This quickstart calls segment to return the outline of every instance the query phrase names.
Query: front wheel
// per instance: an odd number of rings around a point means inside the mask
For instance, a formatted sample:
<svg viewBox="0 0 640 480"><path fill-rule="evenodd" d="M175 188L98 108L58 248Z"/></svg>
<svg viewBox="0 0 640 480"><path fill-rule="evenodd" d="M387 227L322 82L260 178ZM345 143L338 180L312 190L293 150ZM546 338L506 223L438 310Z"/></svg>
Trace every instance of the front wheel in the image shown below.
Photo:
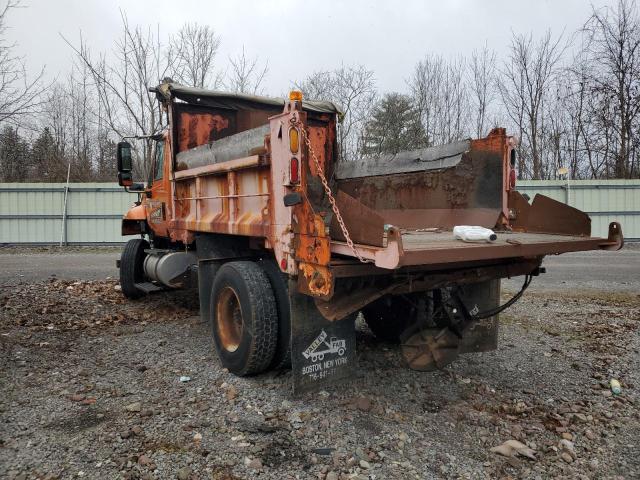
<svg viewBox="0 0 640 480"><path fill-rule="evenodd" d="M143 296L144 292L137 288L134 284L144 282L144 269L143 265L146 255L145 250L149 248L149 243L143 239L138 238L129 240L126 244L120 258L120 283L123 294L130 299L137 299Z"/></svg>
<svg viewBox="0 0 640 480"><path fill-rule="evenodd" d="M274 357L278 340L278 319L276 303L269 279L264 271L256 263L248 261L234 261L225 264L219 269L214 280L211 293L210 314L213 321L213 339L219 357L223 366L236 375L243 376L260 373L269 367Z"/></svg>

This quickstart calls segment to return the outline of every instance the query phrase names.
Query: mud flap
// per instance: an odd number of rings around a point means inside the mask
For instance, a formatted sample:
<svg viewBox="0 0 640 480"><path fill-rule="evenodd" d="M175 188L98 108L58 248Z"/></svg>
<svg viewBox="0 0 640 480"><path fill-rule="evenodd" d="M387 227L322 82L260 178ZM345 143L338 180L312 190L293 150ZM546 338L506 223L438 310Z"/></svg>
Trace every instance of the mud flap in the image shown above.
<svg viewBox="0 0 640 480"><path fill-rule="evenodd" d="M327 388L339 382L350 378L354 375L357 361L356 355L355 322L353 316L334 322L326 320L318 310L312 297L297 292L297 283L291 279L289 284L291 317L291 344L293 387L293 391L295 395Z"/></svg>
<svg viewBox="0 0 640 480"><path fill-rule="evenodd" d="M494 316L474 322L466 329L462 337L460 348L460 353L483 352L494 350L497 348L498 336L499 314ZM479 312L491 310L499 306L500 302L501 279L497 279L473 284L465 285L461 298L470 314L474 315Z"/></svg>

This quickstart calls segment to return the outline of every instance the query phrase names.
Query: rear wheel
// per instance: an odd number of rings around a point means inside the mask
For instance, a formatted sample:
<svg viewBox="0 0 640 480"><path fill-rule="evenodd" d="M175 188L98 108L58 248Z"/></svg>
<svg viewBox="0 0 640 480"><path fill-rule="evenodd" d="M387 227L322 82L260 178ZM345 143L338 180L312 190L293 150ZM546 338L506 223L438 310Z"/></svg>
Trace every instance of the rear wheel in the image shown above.
<svg viewBox="0 0 640 480"><path fill-rule="evenodd" d="M149 243L143 239L138 238L129 240L126 244L120 258L120 283L123 294L130 299L138 299L145 294L134 285L137 283L144 282L144 272L143 265L146 255L145 250L149 248Z"/></svg>
<svg viewBox="0 0 640 480"><path fill-rule="evenodd" d="M378 299L362 309L363 316L368 326L376 337L381 340L392 343L399 343L401 335L417 317L417 308L405 298L397 296L389 296Z"/></svg>
<svg viewBox="0 0 640 480"><path fill-rule="evenodd" d="M257 264L249 261L235 261L224 264L218 271L212 286L210 309L210 314L213 321L213 339L219 357L223 366L236 375L243 376L259 373L270 367L278 341L278 320L276 302L268 276Z"/></svg>
<svg viewBox="0 0 640 480"><path fill-rule="evenodd" d="M275 297L278 315L278 340L276 350L270 367L274 369L285 369L291 367L291 331L290 308L287 280L286 275L282 273L276 262L268 259L258 261L258 263L268 276Z"/></svg>

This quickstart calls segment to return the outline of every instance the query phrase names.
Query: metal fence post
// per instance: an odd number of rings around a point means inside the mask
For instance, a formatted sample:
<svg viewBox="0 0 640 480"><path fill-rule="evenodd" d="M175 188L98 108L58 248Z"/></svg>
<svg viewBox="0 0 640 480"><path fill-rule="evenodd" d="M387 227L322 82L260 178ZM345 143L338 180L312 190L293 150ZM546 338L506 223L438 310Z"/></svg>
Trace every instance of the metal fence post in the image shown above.
<svg viewBox="0 0 640 480"><path fill-rule="evenodd" d="M71 163L68 164L67 179L64 192L64 199L62 219L60 246L61 248L63 244L66 246L68 242L67 235L67 205L69 190L69 184Z"/></svg>

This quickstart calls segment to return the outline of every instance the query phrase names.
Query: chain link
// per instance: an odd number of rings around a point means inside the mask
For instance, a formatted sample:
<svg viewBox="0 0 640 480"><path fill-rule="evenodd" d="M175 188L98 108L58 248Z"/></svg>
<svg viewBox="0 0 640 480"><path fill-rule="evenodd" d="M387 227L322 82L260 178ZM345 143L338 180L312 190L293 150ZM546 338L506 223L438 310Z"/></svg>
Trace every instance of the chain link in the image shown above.
<svg viewBox="0 0 640 480"><path fill-rule="evenodd" d="M373 261L362 256L355 247L354 243L351 238L338 207L320 163L313 148L312 148L310 140L302 123L298 120L298 116L294 115L290 120L290 124L299 131L307 147L321 181L326 194L328 198L333 212L345 238L347 245L352 251L355 257L362 263L372 263Z"/></svg>

